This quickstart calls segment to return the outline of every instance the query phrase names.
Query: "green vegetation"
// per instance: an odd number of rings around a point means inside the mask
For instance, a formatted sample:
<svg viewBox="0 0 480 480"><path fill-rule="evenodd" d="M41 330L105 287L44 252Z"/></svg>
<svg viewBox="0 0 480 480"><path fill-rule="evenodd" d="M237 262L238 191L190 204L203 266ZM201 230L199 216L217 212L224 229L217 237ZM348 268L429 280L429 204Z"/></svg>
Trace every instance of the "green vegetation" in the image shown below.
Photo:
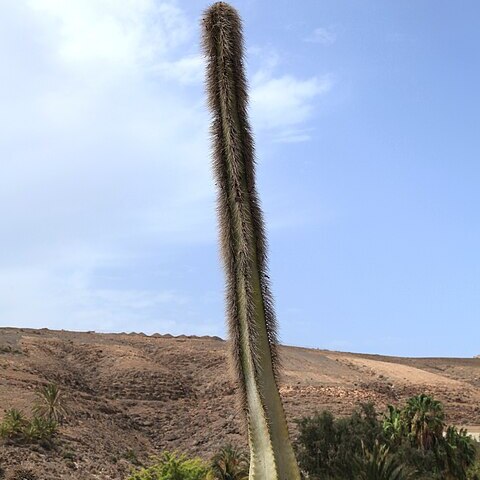
<svg viewBox="0 0 480 480"><path fill-rule="evenodd" d="M443 405L432 397L424 394L410 398L402 407L390 406L379 416L371 404L364 404L348 417L337 418L327 411L298 420L299 432L296 443L297 456L305 480L480 480L480 445L465 430L446 425ZM242 451L232 445L225 445L207 462L197 457L190 458L184 454L165 452L149 466L142 467L134 450L127 450L122 456L137 467L126 480L248 480L250 468L248 456ZM29 419L16 409L7 410L0 425L0 436L11 444L52 444L58 424L52 419L36 416ZM10 473L9 479L36 480L36 476L29 470L18 468ZM70 450L63 450L63 459L74 460L75 454ZM0 480L6 475L0 464Z"/></svg>
<svg viewBox="0 0 480 480"><path fill-rule="evenodd" d="M389 449L386 445L382 445L376 441L372 452L363 447L363 454L359 457L355 457L353 463L355 474L355 478L362 480L407 480L413 478L412 472L399 462L394 456L390 454Z"/></svg>
<svg viewBox="0 0 480 480"><path fill-rule="evenodd" d="M266 241L261 210L255 184L254 152L253 141L247 113L248 94L243 61L243 44L241 20L236 10L226 3L218 1L206 11L203 20L203 45L207 63L207 87L209 104L212 113L213 165L218 187L218 207L222 252L227 283L227 304L232 356L248 428L251 460L250 479L255 480L300 480L300 474L289 437L287 425L277 385L278 362L277 355L276 322L267 271Z"/></svg>
<svg viewBox="0 0 480 480"><path fill-rule="evenodd" d="M249 471L249 461L247 456L242 452L236 448L230 445L227 445L219 450L219 451L213 458L211 464L211 471L208 477L211 480L244 480L248 479Z"/></svg>
<svg viewBox="0 0 480 480"><path fill-rule="evenodd" d="M66 417L66 412L61 391L57 385L53 384L47 384L39 389L37 393L37 402L33 410L36 416L53 421L60 424Z"/></svg>
<svg viewBox="0 0 480 480"><path fill-rule="evenodd" d="M37 393L39 401L33 408L33 416L30 418L26 417L21 411L13 408L6 411L0 426L0 437L6 442L12 444L27 444L36 443L46 448L52 448L54 438L57 433L59 422L64 418L65 412L63 401L60 391L57 386L50 384L45 387L41 388Z"/></svg>
<svg viewBox="0 0 480 480"><path fill-rule="evenodd" d="M209 472L209 468L207 464L199 458L190 459L184 455L175 453L165 452L163 454L154 465L140 470L131 475L127 480L205 480Z"/></svg>
<svg viewBox="0 0 480 480"><path fill-rule="evenodd" d="M25 439L29 442L42 442L44 445L50 443L57 432L58 423L53 420L40 417L34 416L27 424L24 430Z"/></svg>
<svg viewBox="0 0 480 480"><path fill-rule="evenodd" d="M408 400L406 406L401 413L402 422L406 429L409 436L413 439L415 444L424 450L430 450L440 442L444 427L444 417L443 406L440 402L425 394L412 397Z"/></svg>
<svg viewBox="0 0 480 480"><path fill-rule="evenodd" d="M21 411L12 408L12 409L6 411L2 422L0 425L0 437L7 440L14 442L21 439L23 435L23 430L28 423L28 422Z"/></svg>
<svg viewBox="0 0 480 480"><path fill-rule="evenodd" d="M477 450L478 444L464 431L442 424L442 431L436 430L439 437L431 438L430 448L425 447L425 436L418 434L418 418L426 415L426 410L444 415L442 405L437 405L433 398L426 399L419 396L411 398L404 408L395 410L391 406L380 419L371 404L363 405L349 417L336 418L328 411L299 421L299 435L296 446L299 460L305 479L318 480L480 480L480 454ZM159 459L155 459L152 466L139 469L126 480L247 480L249 475L249 462L246 454L232 445L221 447L208 464L199 458L189 458L183 454L165 452ZM392 438L390 425L393 411L400 413L403 434ZM419 411L412 414L412 405L417 405ZM437 425L438 418L432 418L432 425Z"/></svg>
<svg viewBox="0 0 480 480"><path fill-rule="evenodd" d="M129 476L127 480L244 480L248 479L249 469L249 463L248 458L245 453L230 445L221 448L213 457L210 463L205 462L199 458L189 458L184 454L164 452L160 458L154 460L153 465L138 470Z"/></svg>
<svg viewBox="0 0 480 480"><path fill-rule="evenodd" d="M353 478L385 480L419 479L440 480L479 480L480 460L478 445L467 432L445 424L445 417L442 404L429 396L423 394L410 398L402 409L390 406L379 420L372 405L364 405L350 416L345 418L334 418L330 412L323 412L312 417L302 419L299 423L299 434L297 442L298 459L301 467L310 479L335 480L345 480Z"/></svg>
<svg viewBox="0 0 480 480"><path fill-rule="evenodd" d="M53 439L57 432L58 425L55 421L36 416L34 416L30 419L26 418L23 413L15 409L6 410L3 420L0 424L0 438L4 439L7 443L13 444L34 443L38 443L47 448L52 446Z"/></svg>
<svg viewBox="0 0 480 480"><path fill-rule="evenodd" d="M302 419L299 423L299 435L297 441L297 456L302 470L309 473L312 478L333 479L346 479L354 478L357 466L354 459L362 458L364 449L369 452L374 450L376 439L382 436L382 426L372 405L368 404L363 406L349 417L336 419L330 412L326 411L312 417Z"/></svg>

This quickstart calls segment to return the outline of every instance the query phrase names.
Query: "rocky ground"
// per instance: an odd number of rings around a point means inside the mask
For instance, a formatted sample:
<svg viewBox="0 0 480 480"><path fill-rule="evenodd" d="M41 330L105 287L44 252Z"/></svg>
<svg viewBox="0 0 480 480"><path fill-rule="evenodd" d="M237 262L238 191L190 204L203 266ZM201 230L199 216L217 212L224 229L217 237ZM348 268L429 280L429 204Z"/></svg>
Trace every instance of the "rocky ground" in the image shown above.
<svg viewBox="0 0 480 480"><path fill-rule="evenodd" d="M236 409L235 389L230 380L227 355L228 343L215 337L173 337L165 335L79 333L60 331L2 328L0 332L0 412L13 407L29 412L34 401L36 388L48 382L57 383L64 391L69 412L68 422L61 426L57 447L51 450L41 448L0 445L0 464L9 470L19 465L32 467L41 479L123 479L135 465L164 450L181 450L207 458L221 445L228 442L244 445L241 418ZM473 431L480 432L480 359L444 358L405 358L365 355L282 346L284 370L281 391L292 433L296 433L295 420L323 409L329 409L338 414L349 414L360 402L373 401L379 409L421 392L430 393L445 403L448 420L453 424L467 426Z"/></svg>

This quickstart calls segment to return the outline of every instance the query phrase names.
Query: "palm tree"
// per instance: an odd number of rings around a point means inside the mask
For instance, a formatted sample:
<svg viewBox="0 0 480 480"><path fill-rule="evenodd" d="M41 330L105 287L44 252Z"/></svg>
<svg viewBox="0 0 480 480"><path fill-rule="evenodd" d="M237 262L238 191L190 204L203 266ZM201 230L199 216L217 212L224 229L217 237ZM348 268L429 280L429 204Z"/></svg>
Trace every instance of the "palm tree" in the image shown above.
<svg viewBox="0 0 480 480"><path fill-rule="evenodd" d="M475 463L476 455L476 449L472 438L465 429L458 430L453 426L449 426L446 430L442 445L441 454L437 452L437 457L444 466L444 471L447 472L448 478L456 480L467 480L467 470Z"/></svg>
<svg viewBox="0 0 480 480"><path fill-rule="evenodd" d="M248 457L242 452L229 444L221 449L212 459L211 468L211 480L244 480L248 479L249 469L249 464Z"/></svg>
<svg viewBox="0 0 480 480"><path fill-rule="evenodd" d="M355 478L359 480L408 480L412 477L412 473L406 470L404 466L396 462L392 455L390 455L388 447L376 441L371 451L367 450L363 444L363 456L355 461L356 469Z"/></svg>
<svg viewBox="0 0 480 480"><path fill-rule="evenodd" d="M384 433L387 439L393 444L400 442L405 429L404 421L401 410L391 405L388 405L388 413L384 415L382 424Z"/></svg>
<svg viewBox="0 0 480 480"><path fill-rule="evenodd" d="M64 403L62 392L56 384L47 384L37 391L37 403L34 408L35 415L55 422L60 423L64 420L67 414Z"/></svg>
<svg viewBox="0 0 480 480"><path fill-rule="evenodd" d="M424 450L430 450L443 438L444 420L443 404L427 394L420 394L409 399L404 412L409 432L412 439Z"/></svg>

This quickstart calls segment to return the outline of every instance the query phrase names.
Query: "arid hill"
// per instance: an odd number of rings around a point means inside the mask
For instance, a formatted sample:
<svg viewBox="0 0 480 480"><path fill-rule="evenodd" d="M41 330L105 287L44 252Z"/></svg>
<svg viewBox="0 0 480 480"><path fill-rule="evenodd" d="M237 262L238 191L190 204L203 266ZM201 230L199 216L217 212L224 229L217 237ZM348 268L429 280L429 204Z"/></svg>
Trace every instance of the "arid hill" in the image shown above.
<svg viewBox="0 0 480 480"><path fill-rule="evenodd" d="M195 337L163 335L81 333L61 331L3 328L0 332L0 413L13 406L29 412L35 399L35 389L51 381L58 384L65 393L69 414L68 420L60 429L59 448L49 451L36 447L0 446L0 464L8 468L21 464L34 468L40 479L122 479L137 461L142 462L165 449L186 451L207 458L218 446L228 442L244 444L240 415L236 411L235 392L228 373L227 342L214 337ZM366 355L282 346L284 370L281 391L293 435L295 435L295 419L327 408L338 414L348 414L362 402L372 401L380 408L421 392L431 393L445 403L448 420L457 425L468 425L474 432L480 423L480 359L444 358L406 358Z"/></svg>

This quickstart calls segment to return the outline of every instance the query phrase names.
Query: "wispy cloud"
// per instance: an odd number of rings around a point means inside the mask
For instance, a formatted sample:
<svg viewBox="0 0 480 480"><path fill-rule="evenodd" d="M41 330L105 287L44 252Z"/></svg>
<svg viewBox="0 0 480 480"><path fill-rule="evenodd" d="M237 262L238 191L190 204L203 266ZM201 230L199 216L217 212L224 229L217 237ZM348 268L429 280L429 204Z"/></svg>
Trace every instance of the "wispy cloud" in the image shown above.
<svg viewBox="0 0 480 480"><path fill-rule="evenodd" d="M289 73L278 73L284 69L281 55L272 48L256 48L249 49L249 53L260 67L251 71L251 113L254 130L261 133L265 132L269 135L270 139L276 142L288 143L308 141L311 137L312 130L309 121L312 117L319 98L329 92L334 84L332 74L317 75L305 79Z"/></svg>
<svg viewBox="0 0 480 480"><path fill-rule="evenodd" d="M0 54L9 54L13 44L17 46L12 65L2 64L0 74L3 80L1 120L6 126L0 134L0 153L4 160L0 182L0 204L2 248L0 252L0 285L7 294L0 302L0 323L5 324L29 324L84 328L123 329L130 322L172 329L170 322L177 320L185 331L202 331L202 320L185 314L187 304L175 300L190 296L166 286L140 287L124 275L121 284L110 288L98 284L98 271L106 267L120 269L127 263L146 256L145 245L156 245L155 259L159 262L167 245L186 237L191 242L216 237L199 228L199 218L214 229L213 192L208 155L208 118L197 92L186 91L169 76L188 82L200 63L189 51L192 24L174 2L89 0L74 2L31 0L22 5L0 7L0 27L6 38L0 47ZM171 65L171 73L159 72L158 65ZM31 35L24 35L26 24Z"/></svg>
<svg viewBox="0 0 480 480"><path fill-rule="evenodd" d="M294 142L305 141L310 138L310 129L304 124L313 114L316 99L331 90L333 83L330 75L312 77L307 79L300 79L290 75L266 77L262 76L254 81L251 95L252 101L252 115L254 123L259 129L265 129L275 132L274 136L276 141L285 142Z"/></svg>
<svg viewBox="0 0 480 480"><path fill-rule="evenodd" d="M154 68L154 70L165 78L173 80L185 85L202 84L204 73L204 57L200 54L193 54L195 55L190 55L171 61L167 61L157 64Z"/></svg>
<svg viewBox="0 0 480 480"><path fill-rule="evenodd" d="M51 39L56 39L51 45L62 60L69 64L83 67L87 64L93 63L111 67L113 65L126 68L134 68L146 63L155 62L158 57L167 54L170 49L177 47L189 39L193 32L190 24L179 7L172 1L138 0L125 0L118 2L107 0L87 0L66 2L62 0L29 0L28 5L38 21L42 23L52 32Z"/></svg>
<svg viewBox="0 0 480 480"><path fill-rule="evenodd" d="M305 39L306 42L315 43L323 45L331 45L335 43L337 39L337 33L335 27L318 27L308 36Z"/></svg>
<svg viewBox="0 0 480 480"><path fill-rule="evenodd" d="M139 0L87 0L66 2L62 0L26 0L22 2L5 2L0 5L0 55L9 61L1 63L0 155L3 161L0 182L0 238L0 289L5 293L0 300L0 323L8 324L113 330L126 329L128 324L153 325L173 331L218 332L208 315L202 317L193 305L203 301L188 291L173 288L169 279L155 285L129 278L125 268L142 268L139 263L164 265L171 250L215 243L214 187L210 170L208 128L209 121L202 90L203 61L195 38L198 21L189 19L175 1ZM331 79L319 76L304 79L278 70L281 57L271 50L261 68L255 70L252 85L252 110L254 126L279 141L307 141L316 99L331 88ZM109 286L99 281L100 270L122 270L122 282Z"/></svg>
<svg viewBox="0 0 480 480"><path fill-rule="evenodd" d="M142 330L149 334L158 331L163 332L182 333L189 330L198 333L207 333L212 330L206 319L185 315L179 315L179 311L188 312L192 300L184 294L171 290L130 289L126 288L112 289L97 288L91 283L95 272L77 265L74 269L68 270L60 266L48 269L37 267L4 269L0 271L0 287L5 294L0 299L0 310L2 317L2 325L8 324L20 326L41 327L47 326L60 329L108 331L123 331ZM216 333L221 333L217 326Z"/></svg>

